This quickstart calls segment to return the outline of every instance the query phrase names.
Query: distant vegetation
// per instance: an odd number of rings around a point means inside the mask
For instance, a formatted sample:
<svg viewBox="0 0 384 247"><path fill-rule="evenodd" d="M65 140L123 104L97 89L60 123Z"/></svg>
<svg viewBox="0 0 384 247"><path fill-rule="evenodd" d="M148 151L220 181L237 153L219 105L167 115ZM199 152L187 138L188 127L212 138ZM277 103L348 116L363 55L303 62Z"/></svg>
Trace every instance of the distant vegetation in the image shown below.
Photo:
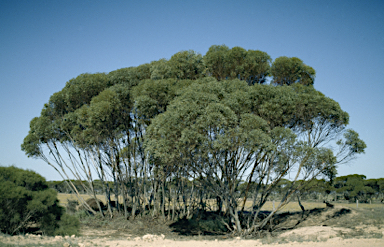
<svg viewBox="0 0 384 247"><path fill-rule="evenodd" d="M213 45L204 56L192 51L178 52L168 60L162 59L135 67L119 69L110 73L82 74L66 83L62 90L53 94L43 108L40 116L31 120L29 133L22 144L22 150L30 157L42 159L59 173L75 194L85 192L96 199L97 194L103 191L108 211L97 211L78 196L80 202L90 213L113 216L115 208L127 218L134 218L138 212L148 211L154 217L161 216L172 220L192 217L195 213L212 210L209 198L214 198L217 212L226 216L224 223L228 230L241 235L253 234L268 227L268 223L280 209L290 201L311 192L313 183L320 179L326 183L335 179L337 166L347 162L364 152L366 146L355 131L346 128L349 122L349 115L340 108L339 104L314 88L315 70L298 58L281 57L274 60L265 52L237 47L230 49L224 45ZM280 196L276 208L265 217L260 217L260 210L277 192ZM339 183L338 191L351 198L359 198L360 194L356 195L348 180ZM245 201L252 201L251 207L245 208ZM111 194L115 195L116 201L111 201ZM77 181L68 180L74 176Z"/></svg>
<svg viewBox="0 0 384 247"><path fill-rule="evenodd" d="M347 201L351 203L358 201L361 203L384 202L384 178L374 179L368 179L363 175L354 174L350 175L337 177L332 181L328 181L323 179L314 179L298 192L300 196L303 200L316 201L322 202L326 200L337 202L338 201ZM47 181L48 186L60 193L65 193L74 194L75 192L72 188L68 186L67 181ZM282 179L276 187L273 196L275 198L281 198L282 194L286 186L290 186L292 182L290 180ZM83 190L82 183L87 183L87 181L83 181L71 180L71 183L76 187L78 192L86 195L86 191ZM94 190L99 194L104 194L103 183L98 180L94 180ZM241 181L237 189L239 194L245 195L248 183ZM186 186L186 190L191 191L193 183L198 183L198 181L187 181ZM110 193L113 193L113 182L109 180ZM251 183L250 188L254 187L256 185ZM147 194L151 193L148 189Z"/></svg>
<svg viewBox="0 0 384 247"><path fill-rule="evenodd" d="M326 198L333 201L337 201L344 200L350 202L356 202L357 200L362 203L383 202L384 198L384 178L376 179L368 179L363 175L354 174L350 175L337 177L332 181L318 180L316 179L310 182L304 189L301 194L301 197L305 199L314 200L322 198Z"/></svg>

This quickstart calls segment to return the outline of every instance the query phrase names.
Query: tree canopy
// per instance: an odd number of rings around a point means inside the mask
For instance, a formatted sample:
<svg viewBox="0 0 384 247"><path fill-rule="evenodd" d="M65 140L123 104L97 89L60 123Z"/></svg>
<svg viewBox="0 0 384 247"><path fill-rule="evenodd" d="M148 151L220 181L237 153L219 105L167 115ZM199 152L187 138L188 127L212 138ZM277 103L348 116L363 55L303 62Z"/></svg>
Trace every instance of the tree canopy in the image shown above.
<svg viewBox="0 0 384 247"><path fill-rule="evenodd" d="M303 61L296 57L290 57L281 56L283 57L276 58L271 67L271 74L273 77L273 83L280 85L290 85L294 83L300 83L306 85L313 85L315 77L315 70L311 67L303 63Z"/></svg>
<svg viewBox="0 0 384 247"><path fill-rule="evenodd" d="M186 198L200 197L199 206L205 208L203 201L209 197L219 197L234 225L227 228L239 234L248 234L264 228L268 220L290 200L295 193L317 178L334 179L338 165L349 161L364 151L366 146L355 131L347 129L349 115L340 108L339 104L314 88L315 71L297 58L279 57L273 62L267 53L256 50L246 50L240 47L229 48L224 45L213 45L204 56L191 50L178 52L168 60L162 59L138 66L116 70L109 73L83 74L69 81L61 91L53 94L39 116L31 120L29 133L25 138L21 148L28 156L42 159L57 170L76 192L78 187L69 178L70 174L79 180L83 190L95 197L95 178L102 185L108 203L111 190L117 198L122 194L125 214L128 218L127 199L133 197L132 218L137 208L145 208L146 204L153 204L154 215L160 211L165 218L166 202L182 200L179 217L191 215L190 210L194 203ZM279 206L266 218L257 218L258 211L276 190L284 194ZM243 202L241 213L248 198L253 198L252 210L257 210L246 219L240 217L238 209L239 196L238 191L240 181L246 181L248 185L241 195ZM287 177L294 175L294 180L287 186L280 186ZM191 180L193 186L185 187ZM114 183L112 191L110 183L111 179ZM112 207L108 210L112 217Z"/></svg>

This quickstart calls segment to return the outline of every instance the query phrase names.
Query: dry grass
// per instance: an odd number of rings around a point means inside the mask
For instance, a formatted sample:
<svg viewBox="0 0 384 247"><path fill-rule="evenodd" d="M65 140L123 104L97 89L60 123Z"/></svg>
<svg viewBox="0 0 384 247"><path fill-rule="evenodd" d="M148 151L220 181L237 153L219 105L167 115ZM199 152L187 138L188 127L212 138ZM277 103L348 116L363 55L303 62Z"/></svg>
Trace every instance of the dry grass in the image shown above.
<svg viewBox="0 0 384 247"><path fill-rule="evenodd" d="M265 235L253 236L249 238L262 238L261 243L286 243L288 242L325 241L330 237L324 237L316 232L308 237L309 229L316 228L331 228L337 232L335 236L344 239L382 238L384 226L384 204L360 204L356 209L356 204L340 203L335 203L335 208L326 208L324 203L316 202L301 202L306 210L303 214L296 200L288 204L281 210L282 214L273 223L273 232L265 231ZM121 215L116 215L112 219L108 217L102 218L99 214L91 217L84 213L82 221L81 234L85 237L90 238L109 237L113 239L126 238L132 238L146 234L165 235L167 239L174 239L186 241L191 240L198 240L231 239L232 235L191 235L187 236L179 234L170 226L172 222L168 222L160 217L155 219L148 215L139 216L134 220L127 220ZM72 194L59 194L58 197L61 204L65 206L68 200L77 200L76 196ZM291 231L293 229L300 230L304 234L279 235L283 233ZM262 209L264 211L269 211L273 209L273 202L266 203ZM3 243L0 239L0 246L14 246L13 244ZM42 244L38 246L52 247L58 245L52 244ZM98 195L99 199L105 202L104 195ZM88 199L89 195L81 195L84 200ZM250 207L252 201L247 201L246 206ZM27 247L36 245L24 244L26 245L18 245ZM214 205L214 199L208 203ZM279 205L275 200L275 208ZM345 229L340 231L336 229ZM201 218L198 222L202 222Z"/></svg>
<svg viewBox="0 0 384 247"><path fill-rule="evenodd" d="M78 200L75 194L58 193L58 198L61 205L66 206L67 204L67 200ZM302 211L297 201L289 203L280 210L280 212L291 212ZM302 205L304 206L305 210L311 210L317 208L324 208L327 206L321 202L310 202L302 201ZM374 203L375 204L358 203L358 209L369 209L384 208L384 204ZM336 206L339 206L348 208L352 208L356 209L356 203L332 203ZM273 208L273 201L268 201L262 208L263 211L271 211ZM244 208L250 210L252 205L252 200L247 200ZM208 200L208 204L215 210L215 200ZM97 198L101 200L104 204L106 201L104 195L97 195ZM82 194L81 197L85 200L91 197L86 194ZM276 208L280 202L276 200L274 204ZM115 200L115 196L111 195L111 200ZM119 201L122 201L122 197L119 197ZM243 205L240 202L239 205Z"/></svg>
<svg viewBox="0 0 384 247"><path fill-rule="evenodd" d="M59 201L62 206L66 206L69 199L70 200L78 200L78 199L75 194L59 193L58 194L58 199ZM105 196L103 195L97 195L97 198L103 202L104 203L106 203ZM86 194L82 194L79 196L85 200L86 200L92 197ZM115 200L115 197L111 195L111 200ZM118 199L122 201L122 197L118 197L120 198Z"/></svg>
<svg viewBox="0 0 384 247"><path fill-rule="evenodd" d="M323 202L303 201L302 202L301 202L303 206L304 206L305 210L311 210L317 208L325 208L326 206ZM301 211L301 209L297 201L294 201L289 203L280 210L278 211L283 212L290 212ZM369 209L384 208L384 204L378 203L371 203L373 204L365 203L359 203L358 206L359 209ZM356 203L338 202L330 202L336 206L339 206L348 208L352 208L356 209ZM273 208L273 201L268 201L262 208L262 210L267 211L271 211ZM251 199L246 201L245 208L247 209L251 209L252 203ZM279 200L275 200L275 207L277 207L280 201ZM242 206L242 202L238 204Z"/></svg>
<svg viewBox="0 0 384 247"><path fill-rule="evenodd" d="M384 228L384 204L359 204L357 208L355 203L334 203L334 208L326 208L325 204L321 202L313 202L303 201L302 204L306 211L303 213L297 201L291 202L281 209L274 220L273 227L279 233L288 229L304 227L318 226L341 227L353 230L347 234L342 233L339 237L346 238L356 237L361 238L369 238L382 236L380 229ZM178 238L177 235L170 226L174 222L168 222L161 217L154 219L148 215L140 216L133 221L124 219L124 217L116 215L113 219L101 219L98 214L96 217L85 217L82 221L83 228L92 229L97 229L101 228L106 229L113 230L115 234L109 234L112 236L119 236L120 234L129 232L132 236L139 236L146 233L157 234L163 234ZM68 200L77 200L76 196L72 194L59 194L58 197L61 204L65 206ZM273 202L269 201L263 206L262 210L267 212L273 210ZM215 209L215 200L208 200L211 208ZM102 194L97 196L101 201L105 202L105 198ZM252 201L247 201L246 208L251 206ZM91 197L87 195L81 195L84 200ZM375 227L374 232L368 227ZM275 200L275 208L279 205ZM193 224L192 220L187 224ZM203 224L210 224L210 222L206 222Z"/></svg>

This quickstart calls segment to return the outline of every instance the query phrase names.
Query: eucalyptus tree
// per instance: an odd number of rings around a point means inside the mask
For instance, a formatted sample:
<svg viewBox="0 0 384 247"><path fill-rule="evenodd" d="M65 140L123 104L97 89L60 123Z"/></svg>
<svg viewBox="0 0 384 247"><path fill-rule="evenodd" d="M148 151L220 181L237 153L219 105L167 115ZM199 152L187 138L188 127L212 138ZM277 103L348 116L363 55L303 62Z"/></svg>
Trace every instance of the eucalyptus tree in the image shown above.
<svg viewBox="0 0 384 247"><path fill-rule="evenodd" d="M203 58L204 63L207 69L207 73L208 75L213 77L220 81L226 79L228 75L227 73L228 69L227 58L229 49L227 46L223 45L214 45L209 48L209 49Z"/></svg>
<svg viewBox="0 0 384 247"><path fill-rule="evenodd" d="M171 77L173 78L190 80L194 80L199 78L202 76L204 69L203 59L201 54L199 54L192 50L182 51L175 54L171 57L168 63L171 68Z"/></svg>
<svg viewBox="0 0 384 247"><path fill-rule="evenodd" d="M281 56L283 57L276 58L274 62L272 63L271 72L273 79L272 83L279 85L290 85L294 83L300 83L304 85L313 85L315 78L315 70L309 66L304 64L302 60L296 57L291 57Z"/></svg>
<svg viewBox="0 0 384 247"><path fill-rule="evenodd" d="M115 197L118 204L118 198L120 185L124 179L122 169L127 164L123 164L120 156L123 149L130 140L132 125L131 116L130 116L133 105L129 89L126 85L118 84L106 89L92 99L89 105L84 105L73 113L77 115L75 125L71 130L70 135L75 143L75 148L81 149L84 154L83 158L92 163L100 179L103 183L107 198L106 201L110 203L109 190L107 181L108 179L105 169L108 169L110 175L114 182ZM122 193L125 200L126 193ZM93 181L93 179L88 180Z"/></svg>
<svg viewBox="0 0 384 247"><path fill-rule="evenodd" d="M133 86L138 85L141 80L150 79L152 75L151 74L151 69L152 65L147 63L148 64L144 64L137 67L133 67L123 68L117 70L111 71L108 75L109 85L122 84L130 88Z"/></svg>
<svg viewBox="0 0 384 247"><path fill-rule="evenodd" d="M377 197L380 198L381 198L381 202L384 202L384 178L379 178L381 179L377 179L377 187L378 185L377 191L379 196Z"/></svg>
<svg viewBox="0 0 384 247"><path fill-rule="evenodd" d="M150 79L154 80L167 79L172 77L171 67L166 59L159 59L161 60L151 62L150 66L151 64L150 71L151 75Z"/></svg>
<svg viewBox="0 0 384 247"><path fill-rule="evenodd" d="M40 116L33 119L30 123L30 129L21 146L23 151L30 157L38 158L43 160L57 171L69 184L78 196L76 186L71 183L70 177L74 176L78 180L82 181L85 177L87 173L82 173L78 169L78 165L82 163L79 150L75 148L75 144L67 128L72 125L75 116L74 112L83 106L90 103L91 99L110 85L108 78L105 74L101 73L95 74L83 74L67 82L64 88L51 96L49 102L45 104ZM82 183L86 191L92 190L92 187L88 187ZM80 202L84 203L86 202L79 197ZM90 207L86 207L91 211L95 213Z"/></svg>
<svg viewBox="0 0 384 247"><path fill-rule="evenodd" d="M217 80L232 79L236 79L245 80L250 85L265 83L270 70L271 58L267 53L257 50L246 50L240 47L234 47L230 49L224 45L220 46L211 46L203 58L204 60L208 75L214 76Z"/></svg>
<svg viewBox="0 0 384 247"><path fill-rule="evenodd" d="M246 57L247 56L247 52L244 48L238 47L234 47L228 51L227 54L227 59L226 63L227 67L227 75L229 79L242 79L244 78L245 68L244 66Z"/></svg>
<svg viewBox="0 0 384 247"><path fill-rule="evenodd" d="M245 59L243 67L244 67L244 80L246 80L248 84L248 85L261 84L265 83L270 73L271 59L271 57L265 52L257 50L248 50Z"/></svg>
<svg viewBox="0 0 384 247"><path fill-rule="evenodd" d="M273 188L284 175L290 174L294 177L290 186L288 186L278 207L260 224L256 224L247 231L253 230L264 226L277 210L286 205L295 193L304 187L312 180L320 176L331 179L335 176L337 165L344 163L356 157L357 154L364 152L365 144L353 130L346 129L350 118L347 113L342 111L338 103L317 91L311 86L304 86L300 84L296 84L289 87L285 86L279 87L258 85L248 90L254 103L251 107L255 113L267 121L272 130L280 129L285 131L289 130L291 145L278 145L286 147L277 153L273 152L268 153L263 166L258 165L256 172L259 183L265 179L271 181L269 187L261 193L261 198L256 208L260 209ZM271 88L275 93L268 92ZM274 178L269 177L275 172ZM333 140L334 146L330 145ZM287 144L286 140L282 140Z"/></svg>
<svg viewBox="0 0 384 247"><path fill-rule="evenodd" d="M151 78L150 64L144 64L137 67L126 68L113 71L107 75L103 73L89 74L83 74L67 82L64 88L51 96L49 101L44 107L40 117L31 120L29 135L23 140L22 149L29 157L41 158L58 171L77 193L76 187L71 182L69 178L74 177L81 183L85 191L96 198L93 183L92 170L95 170L97 175L105 187L108 202L110 201L108 183L105 182L111 179L115 181L115 193L118 201L118 181L123 179L122 167L131 165L121 158L121 150L130 143L134 131L131 116L133 104L130 94L132 87L139 84L143 80ZM89 184L82 183L85 179Z"/></svg>
<svg viewBox="0 0 384 247"><path fill-rule="evenodd" d="M164 162L168 166L187 166L191 176L202 177L202 182L224 201L227 210L236 222L236 228L241 229L240 222L237 211L237 189L239 181L244 177L245 173L255 160L254 152L261 148L269 146L269 137L267 133L268 126L266 121L257 116L246 112L238 111L242 104L238 104L239 95L236 89L245 92L247 85L236 80L220 83L211 77L194 83L179 97L172 102L165 113L157 116L147 130L147 149Z"/></svg>
<svg viewBox="0 0 384 247"><path fill-rule="evenodd" d="M227 225L228 229L241 234L249 234L264 228L269 220L300 191L315 179L322 177L331 179L335 176L337 165L347 162L365 150L365 144L353 130L347 130L349 115L341 109L338 103L312 88L315 71L297 58L279 57L270 67L271 59L266 52L221 46L211 46L204 57L190 50L177 53L168 60L163 59L135 67L119 69L108 74L83 74L69 81L61 91L52 95L39 117L33 119L30 124L30 130L22 145L22 149L28 156L42 159L57 170L70 183L69 178L74 176L88 193L95 196L93 172L95 171L105 190L106 200L110 202L109 190L107 181L113 180L115 197L123 194L126 218L128 213L126 202L129 195L133 200L132 217L139 206L145 208L148 191L154 207L153 216L160 210L164 217L167 207L169 218L171 206L181 205L183 213L191 217L191 209L195 204L205 209L204 199L208 196L217 197L224 203L224 209L231 219ZM277 191L283 195L277 207L265 218L258 218L262 206ZM251 214L245 214L245 202L252 197ZM268 75L274 76L271 85L265 85ZM241 194L238 193L240 181L244 181ZM285 183L287 176L292 176L290 183ZM171 216L175 218L175 207Z"/></svg>
<svg viewBox="0 0 384 247"><path fill-rule="evenodd" d="M286 205L294 194L312 180L320 176L332 176L335 172L336 165L364 151L365 145L353 132L344 129L348 122L348 114L342 111L337 103L314 89L300 85L280 87L260 84L250 87L244 81L234 80L216 81L213 77L197 81L189 87L169 105L167 111L156 116L147 130L146 146L149 152L169 167L181 166L188 167L191 176L202 177L202 182L224 201L226 209L235 225L228 224L228 228L240 234L248 234L263 228L274 214L285 205ZM294 181L285 189L283 197L277 208L264 219L257 218L260 210L279 183L294 171ZM242 202L246 202L248 192L253 194L253 207L256 212L246 217L238 215L238 190L239 182L244 179L250 184L256 184L256 188L252 191L247 188ZM341 147L337 154L323 145L344 133L344 139L337 142Z"/></svg>
<svg viewBox="0 0 384 247"><path fill-rule="evenodd" d="M191 84L193 80L180 80L172 78L171 79L155 80L144 80L138 85L131 90L135 100L135 103L132 116L134 121L136 146L137 148L137 155L140 156L142 161L140 166L143 172L141 176L142 180L142 188L143 192L147 191L144 187L145 181L152 181L151 189L150 202L154 201L155 211L156 213L160 208L164 216L165 203L166 180L172 180L175 170L165 169L156 159L148 160L148 155L143 145L146 135L146 129L151 123L153 118L160 114L166 112L169 104L177 95L179 91ZM161 199L158 193L161 188ZM176 177L182 177L179 173ZM161 205L156 205L160 202ZM177 180L182 182L184 180Z"/></svg>
<svg viewBox="0 0 384 247"><path fill-rule="evenodd" d="M353 174L345 176L337 177L334 181L334 185L336 192L342 194L346 200L348 200L351 202L356 202L357 199L360 202L367 203L372 197L375 193L375 191L372 187L367 184L366 176L357 174Z"/></svg>

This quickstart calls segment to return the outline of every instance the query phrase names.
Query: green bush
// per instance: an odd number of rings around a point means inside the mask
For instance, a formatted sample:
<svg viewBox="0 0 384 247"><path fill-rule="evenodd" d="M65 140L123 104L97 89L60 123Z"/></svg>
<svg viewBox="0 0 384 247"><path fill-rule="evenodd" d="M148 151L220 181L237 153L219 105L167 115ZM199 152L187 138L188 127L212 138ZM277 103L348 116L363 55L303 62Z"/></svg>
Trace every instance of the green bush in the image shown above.
<svg viewBox="0 0 384 247"><path fill-rule="evenodd" d="M59 222L59 228L55 230L54 234L57 235L65 236L68 235L68 236L73 235L77 235L80 227L80 223L77 217L68 214L64 214Z"/></svg>
<svg viewBox="0 0 384 247"><path fill-rule="evenodd" d="M57 231L64 232L67 226L72 234L76 234L74 229L79 229L79 224L77 219L71 219L75 221L68 225L68 217L64 215L65 209L58 205L57 192L52 189L49 189L46 180L40 175L32 171L20 169L12 166L13 167L0 167L0 231L4 233L13 235L26 232L30 226L39 227L42 232L47 235L54 235Z"/></svg>

